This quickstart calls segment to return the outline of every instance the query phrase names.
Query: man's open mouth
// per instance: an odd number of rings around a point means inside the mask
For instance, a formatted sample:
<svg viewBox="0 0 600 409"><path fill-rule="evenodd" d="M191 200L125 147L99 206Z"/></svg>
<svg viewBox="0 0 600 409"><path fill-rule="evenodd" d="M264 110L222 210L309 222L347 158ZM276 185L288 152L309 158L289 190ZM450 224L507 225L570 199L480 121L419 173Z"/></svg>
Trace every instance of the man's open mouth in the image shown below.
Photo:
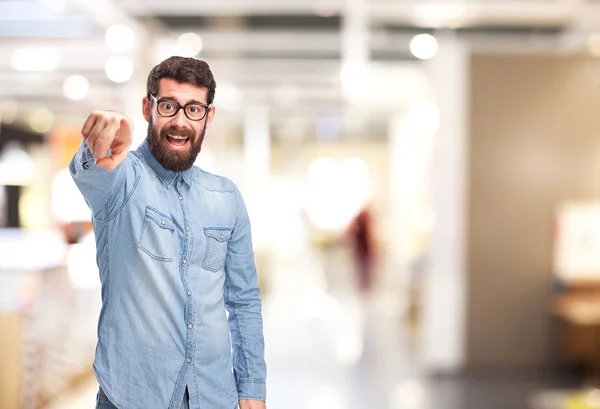
<svg viewBox="0 0 600 409"><path fill-rule="evenodd" d="M171 145L178 146L183 146L187 143L190 138L188 137L177 135L167 135L167 140Z"/></svg>

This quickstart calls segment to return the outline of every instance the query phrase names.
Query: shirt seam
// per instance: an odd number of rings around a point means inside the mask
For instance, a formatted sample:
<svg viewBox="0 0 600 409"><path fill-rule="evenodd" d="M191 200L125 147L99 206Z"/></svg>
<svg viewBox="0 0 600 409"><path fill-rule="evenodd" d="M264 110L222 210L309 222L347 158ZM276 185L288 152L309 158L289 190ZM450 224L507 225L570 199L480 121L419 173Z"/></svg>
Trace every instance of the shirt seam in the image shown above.
<svg viewBox="0 0 600 409"><path fill-rule="evenodd" d="M106 311L110 310L108 307L110 303L111 291L111 284L112 282L111 277L110 254L111 250L110 245L111 229L111 225L107 222L105 227L107 231L106 236L106 245L105 266L107 274L106 278L107 280L107 290L105 304Z"/></svg>
<svg viewBox="0 0 600 409"><path fill-rule="evenodd" d="M241 330L239 323L239 318L237 313L237 309L234 302L233 304L230 299L230 304L232 311L235 324L237 330L240 338L241 345L244 370L247 373L249 370L248 358L246 354L246 346L244 341L244 337ZM230 287L227 281L226 286L228 294L228 299L230 295ZM241 381L238 378L237 382L238 386ZM237 372L236 375L237 378Z"/></svg>
<svg viewBox="0 0 600 409"><path fill-rule="evenodd" d="M240 327L238 314L237 313L237 309L234 302L233 309L235 313L235 320L237 328L239 334L242 347L242 353L245 363L245 372L248 373L250 368L248 360L246 343L242 332ZM239 221L239 216L237 215L238 203L238 193L234 190L233 192L235 196L236 212L236 222L233 229L231 235L234 232ZM229 292L229 285L228 290Z"/></svg>
<svg viewBox="0 0 600 409"><path fill-rule="evenodd" d="M120 213L127 204L135 192L138 186L142 176L140 173L136 178L134 185L130 192L127 196L122 205L115 211L113 215L108 216L108 209L106 209L107 217L104 221L109 222L115 219ZM108 204L107 202L107 206L108 208Z"/></svg>
<svg viewBox="0 0 600 409"><path fill-rule="evenodd" d="M199 186L208 191L222 193L235 193L235 190L228 190L230 189L224 190L226 189L210 188L205 186L199 182L196 182Z"/></svg>

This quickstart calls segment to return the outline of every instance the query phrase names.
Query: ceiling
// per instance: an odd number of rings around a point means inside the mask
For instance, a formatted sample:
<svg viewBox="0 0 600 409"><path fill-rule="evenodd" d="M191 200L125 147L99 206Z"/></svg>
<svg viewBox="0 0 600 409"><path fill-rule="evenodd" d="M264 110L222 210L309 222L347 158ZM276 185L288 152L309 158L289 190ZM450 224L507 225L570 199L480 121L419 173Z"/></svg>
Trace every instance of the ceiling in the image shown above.
<svg viewBox="0 0 600 409"><path fill-rule="evenodd" d="M352 118L365 107L351 101L339 78L344 61L357 58L370 61L372 77L378 79L381 93L369 99L368 124L385 126L387 110L408 98L420 79L422 62L411 54L409 44L415 34L453 35L479 51L540 52L584 52L590 38L600 27L600 2L581 0L309 0L119 0L0 0L0 52L5 58L0 59L0 110L4 122L10 122L17 106L17 123L27 124L34 109L44 108L52 112L54 124L80 125L92 109L114 109L137 115L149 68L168 55L181 54L176 42L181 34L193 32L202 38L202 49L197 56L209 62L217 80L217 106L229 121L241 123L246 106L269 106L273 123L302 125L302 121L313 121L320 115ZM117 53L106 46L105 35L107 28L116 24L126 24L134 32L134 47ZM128 57L134 62L132 79L121 83L111 81L105 72L106 61L115 56ZM64 96L63 83L70 75L84 75L90 83L89 94L81 100L74 101Z"/></svg>

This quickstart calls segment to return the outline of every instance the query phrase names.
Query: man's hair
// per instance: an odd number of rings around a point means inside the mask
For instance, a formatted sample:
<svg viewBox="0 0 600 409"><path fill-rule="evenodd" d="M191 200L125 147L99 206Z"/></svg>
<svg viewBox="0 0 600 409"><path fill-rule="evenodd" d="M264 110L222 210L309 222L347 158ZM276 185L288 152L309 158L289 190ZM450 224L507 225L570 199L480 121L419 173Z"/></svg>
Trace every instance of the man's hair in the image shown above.
<svg viewBox="0 0 600 409"><path fill-rule="evenodd" d="M150 73L147 80L147 95L157 95L160 81L163 78L169 78L181 83L186 83L201 87L207 88L207 103L212 104L215 95L216 83L208 64L204 61L193 58L189 58L174 56L163 61L154 67Z"/></svg>

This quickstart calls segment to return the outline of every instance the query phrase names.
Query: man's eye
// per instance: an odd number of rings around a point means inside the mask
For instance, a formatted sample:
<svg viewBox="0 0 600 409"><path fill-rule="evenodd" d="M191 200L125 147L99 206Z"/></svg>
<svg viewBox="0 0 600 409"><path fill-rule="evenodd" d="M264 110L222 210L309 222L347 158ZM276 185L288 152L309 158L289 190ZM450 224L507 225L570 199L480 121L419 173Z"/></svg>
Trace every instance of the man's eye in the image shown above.
<svg viewBox="0 0 600 409"><path fill-rule="evenodd" d="M189 110L191 113L195 113L199 112L199 111L198 107L194 106L190 106L189 109Z"/></svg>
<svg viewBox="0 0 600 409"><path fill-rule="evenodd" d="M167 110L171 110L175 107L172 104L168 103L167 103L163 105L163 109Z"/></svg>

